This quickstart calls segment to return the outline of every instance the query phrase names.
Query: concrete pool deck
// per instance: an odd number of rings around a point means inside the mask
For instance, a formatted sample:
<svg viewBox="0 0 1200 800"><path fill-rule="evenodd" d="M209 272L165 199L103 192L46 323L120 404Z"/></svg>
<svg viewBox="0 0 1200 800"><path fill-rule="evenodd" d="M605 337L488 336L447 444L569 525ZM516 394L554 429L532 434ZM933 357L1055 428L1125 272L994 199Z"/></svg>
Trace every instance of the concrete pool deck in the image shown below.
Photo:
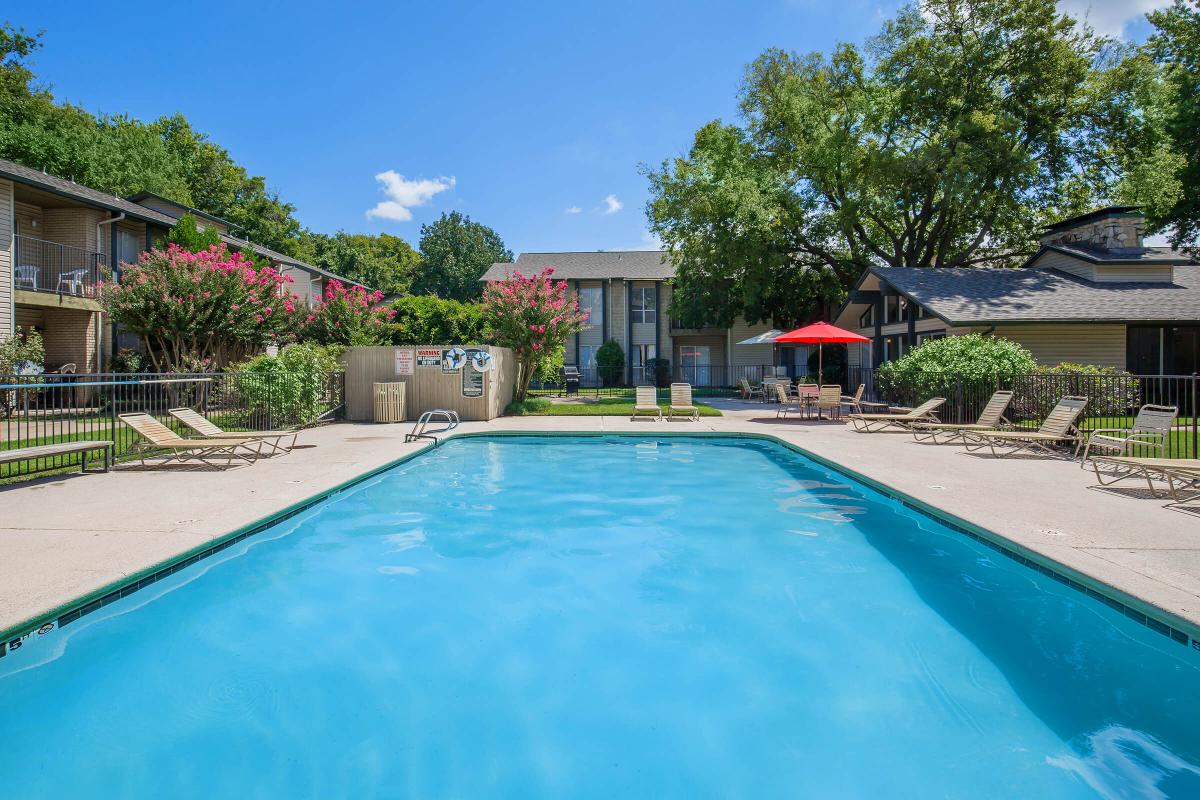
<svg viewBox="0 0 1200 800"><path fill-rule="evenodd" d="M1073 462L1048 458L999 459L966 453L959 447L916 444L908 434L857 434L842 423L776 419L773 405L713 400L727 415L690 422L631 421L622 417L503 417L488 423L463 423L458 432L675 432L756 433L774 436L990 532L1200 628L1200 499L1186 502L1184 510L1138 495L1139 484L1129 481L1122 492L1095 489L1095 476ZM0 631L12 628L271 515L429 445L402 442L410 426L339 423L305 432L293 453L227 471L123 466L107 474L57 476L0 489ZM719 490L719 476L704 476L705 484Z"/></svg>

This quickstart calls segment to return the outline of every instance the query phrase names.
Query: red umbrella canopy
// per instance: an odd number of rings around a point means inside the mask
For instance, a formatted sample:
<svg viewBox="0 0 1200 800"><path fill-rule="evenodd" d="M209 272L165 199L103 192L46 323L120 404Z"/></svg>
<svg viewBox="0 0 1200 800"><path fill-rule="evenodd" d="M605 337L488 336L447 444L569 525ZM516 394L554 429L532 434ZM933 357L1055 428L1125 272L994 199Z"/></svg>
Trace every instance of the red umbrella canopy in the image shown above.
<svg viewBox="0 0 1200 800"><path fill-rule="evenodd" d="M785 333L775 338L775 343L801 343L805 344L822 343L862 343L871 342L869 338L837 327L824 322L819 322Z"/></svg>

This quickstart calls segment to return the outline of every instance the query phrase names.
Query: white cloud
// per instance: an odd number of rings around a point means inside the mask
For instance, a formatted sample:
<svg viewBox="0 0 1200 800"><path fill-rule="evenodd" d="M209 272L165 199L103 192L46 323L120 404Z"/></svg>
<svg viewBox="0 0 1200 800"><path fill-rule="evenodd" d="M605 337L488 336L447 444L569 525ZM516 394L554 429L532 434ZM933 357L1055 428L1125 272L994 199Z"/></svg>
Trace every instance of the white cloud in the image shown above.
<svg viewBox="0 0 1200 800"><path fill-rule="evenodd" d="M1146 13L1170 5L1170 0L1060 0L1059 7L1061 11L1070 15L1080 22L1087 22L1098 34L1120 37L1128 24L1142 18Z"/></svg>
<svg viewBox="0 0 1200 800"><path fill-rule="evenodd" d="M378 218L403 222L410 221L412 217L411 208L427 204L434 196L455 186L457 180L452 176L433 179L418 179L408 180L393 170L388 170L375 175L375 179L381 184L381 190L388 199L380 202L366 212L367 218Z"/></svg>
<svg viewBox="0 0 1200 800"><path fill-rule="evenodd" d="M570 206L565 209L563 213L570 214L580 214L583 210L577 206Z"/></svg>
<svg viewBox="0 0 1200 800"><path fill-rule="evenodd" d="M605 197L605 203L604 214L613 214L618 212L623 208L623 204L614 194L610 194Z"/></svg>

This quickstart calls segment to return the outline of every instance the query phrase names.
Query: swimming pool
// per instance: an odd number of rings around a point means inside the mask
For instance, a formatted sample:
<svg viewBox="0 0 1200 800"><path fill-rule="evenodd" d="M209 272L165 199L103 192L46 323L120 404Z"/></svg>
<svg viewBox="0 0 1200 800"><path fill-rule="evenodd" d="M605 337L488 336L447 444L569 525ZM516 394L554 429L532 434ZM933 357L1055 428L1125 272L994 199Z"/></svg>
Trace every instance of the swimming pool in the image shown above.
<svg viewBox="0 0 1200 800"><path fill-rule="evenodd" d="M0 658L0 775L20 797L921 797L1200 797L1200 654L924 515L771 442L725 438L501 437L453 440Z"/></svg>

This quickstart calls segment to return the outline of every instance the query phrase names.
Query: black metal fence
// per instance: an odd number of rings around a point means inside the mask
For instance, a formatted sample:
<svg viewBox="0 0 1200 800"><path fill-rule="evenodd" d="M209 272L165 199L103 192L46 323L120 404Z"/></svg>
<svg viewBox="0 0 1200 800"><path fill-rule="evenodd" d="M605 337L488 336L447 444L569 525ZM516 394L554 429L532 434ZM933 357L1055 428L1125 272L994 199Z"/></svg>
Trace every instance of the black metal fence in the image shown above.
<svg viewBox="0 0 1200 800"><path fill-rule="evenodd" d="M622 396L630 393L634 386L655 385L666 387L672 382L687 382L694 388L706 390L710 394L738 394L740 381L744 379L753 384L760 383L764 376L773 374L775 368L767 365L682 365L674 364L661 368L653 365L612 370L596 367L580 368L580 393L586 396ZM561 382L534 382L531 387L533 394L558 395L563 393L564 387Z"/></svg>
<svg viewBox="0 0 1200 800"><path fill-rule="evenodd" d="M235 373L153 374L109 374L0 376L0 451L83 440L112 440L115 458L122 459L139 436L119 420L120 413L149 413L184 436L195 436L167 413L170 408L187 407L198 410L221 428L233 431L268 430L303 426L340 416L344 405L344 376L340 373L309 375L297 373ZM0 480L59 470L80 464L79 454L0 463Z"/></svg>
<svg viewBox="0 0 1200 800"><path fill-rule="evenodd" d="M1006 418L1019 427L1036 428L1061 398L1070 395L1088 397L1088 406L1080 426L1085 433L1100 428L1129 428L1140 406L1147 404L1174 406L1180 414L1167 443L1167 457L1200 458L1200 375L1160 376L1156 375L1056 373L1033 373L1017 375L969 376L946 373L930 373L906 382L891 381L870 368L847 369L844 392L851 395L861 383L865 388L863 398L899 406L915 406L934 396L946 397L946 402L938 411L939 418L948 423L973 423L993 393L1001 388L1015 392Z"/></svg>

